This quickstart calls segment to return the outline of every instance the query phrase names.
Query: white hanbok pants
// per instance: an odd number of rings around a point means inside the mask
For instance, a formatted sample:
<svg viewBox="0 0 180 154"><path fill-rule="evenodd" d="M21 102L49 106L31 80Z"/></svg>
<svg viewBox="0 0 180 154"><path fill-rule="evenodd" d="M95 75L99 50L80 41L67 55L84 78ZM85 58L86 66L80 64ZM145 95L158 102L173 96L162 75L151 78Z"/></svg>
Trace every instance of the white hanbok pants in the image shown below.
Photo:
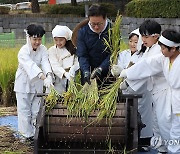
<svg viewBox="0 0 180 154"><path fill-rule="evenodd" d="M161 136L163 140L169 140L170 136L171 120L170 113L171 115L171 101L170 103L167 99L168 93L167 95L167 90L163 90L163 91L157 93L153 95L152 95L154 103L153 104L153 130L154 136L158 137ZM157 149L162 152L166 152L167 150L167 145L163 145Z"/></svg>
<svg viewBox="0 0 180 154"><path fill-rule="evenodd" d="M38 115L40 105L41 97L37 97L36 95L31 93L32 94L26 93L18 93L17 91L16 95L17 103L18 122L18 130L20 134L21 135L27 138L30 137L34 136L35 132L36 121L37 113Z"/></svg>
<svg viewBox="0 0 180 154"><path fill-rule="evenodd" d="M170 141L168 143L168 149L169 153L176 154L180 154L180 116L175 114L173 114L172 117L172 126L170 130Z"/></svg>

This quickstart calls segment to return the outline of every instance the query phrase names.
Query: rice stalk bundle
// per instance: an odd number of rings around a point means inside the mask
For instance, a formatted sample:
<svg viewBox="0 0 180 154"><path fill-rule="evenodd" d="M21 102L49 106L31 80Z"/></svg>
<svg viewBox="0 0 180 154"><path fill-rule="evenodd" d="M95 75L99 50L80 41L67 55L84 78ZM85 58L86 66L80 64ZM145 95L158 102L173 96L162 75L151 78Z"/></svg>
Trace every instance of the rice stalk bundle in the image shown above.
<svg viewBox="0 0 180 154"><path fill-rule="evenodd" d="M104 39L104 42L107 48L109 49L111 53L110 60L111 65L116 64L117 64L117 60L120 50L121 35L120 26L122 20L122 16L118 13L115 21L112 27L112 28L109 29L108 34L109 35L108 40L106 39Z"/></svg>
<svg viewBox="0 0 180 154"><path fill-rule="evenodd" d="M77 106L79 106L76 101L76 98L78 93L77 84L73 81L75 80L71 80L69 83L68 89L66 93L65 91L62 95L63 99L62 102L64 105L65 106L66 106L69 113L69 117L70 116L74 114L77 112ZM82 87L81 85L78 86Z"/></svg>
<svg viewBox="0 0 180 154"><path fill-rule="evenodd" d="M118 78L115 82L111 84L107 87L104 88L99 91L99 92L101 96L100 101L98 105L99 112L96 118L96 121L99 122L104 118L107 118L108 122L111 122L112 117L115 115L117 102L119 91L119 86L123 79L122 78Z"/></svg>
<svg viewBox="0 0 180 154"><path fill-rule="evenodd" d="M109 119L112 119L116 111L116 106L118 95L119 87L122 80L121 78L118 78L115 82L104 88L100 90L100 96L101 96L99 104L99 112L97 116L97 123L105 117ZM121 34L120 29L120 25L122 20L122 16L118 13L115 21L111 28L108 32L109 36L109 39L108 40L104 39L105 44L108 49L109 47L110 53L111 51L110 61L111 65L117 64L117 60L120 52Z"/></svg>
<svg viewBox="0 0 180 154"><path fill-rule="evenodd" d="M86 117L87 117L96 109L98 102L99 99L98 88L97 84L96 79L92 79L94 80L91 80L91 85L90 85L86 83L80 92L79 93L81 97L82 95L83 101L82 103L80 98L80 104L81 104L80 108L81 112L81 116Z"/></svg>
<svg viewBox="0 0 180 154"><path fill-rule="evenodd" d="M45 103L46 101L45 105L46 111L47 113L53 109L56 104L57 104L61 97L60 95L52 85L50 88L50 92L49 93L45 98Z"/></svg>
<svg viewBox="0 0 180 154"><path fill-rule="evenodd" d="M112 147L110 135L112 123L112 119L114 116L116 112L117 106L118 97L119 93L119 86L123 79L122 78L118 78L116 81L109 85L110 86L105 87L99 91L99 95L101 96L99 102L98 107L98 111L99 111L97 116L94 122L99 123L102 119L106 118L106 122L109 125L107 133L106 142L108 146L108 153L114 153L114 148Z"/></svg>
<svg viewBox="0 0 180 154"><path fill-rule="evenodd" d="M85 118L89 116L92 111L96 109L96 106L99 98L98 93L98 91L96 79L94 79L91 81L91 85L90 85L86 83L83 86L82 85L80 90L77 89L77 85L78 87L79 85L72 81L73 82L70 82L68 89L68 91L63 94L64 105L66 106L71 117L72 116L81 117L85 117Z"/></svg>

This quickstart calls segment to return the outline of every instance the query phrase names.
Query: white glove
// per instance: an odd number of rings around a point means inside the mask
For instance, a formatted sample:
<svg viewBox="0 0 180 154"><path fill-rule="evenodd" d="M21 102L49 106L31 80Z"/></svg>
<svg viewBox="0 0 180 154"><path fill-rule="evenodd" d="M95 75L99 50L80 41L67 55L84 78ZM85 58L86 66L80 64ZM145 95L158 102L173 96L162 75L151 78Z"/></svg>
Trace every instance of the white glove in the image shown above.
<svg viewBox="0 0 180 154"><path fill-rule="evenodd" d="M123 69L121 72L119 77L127 78L126 69Z"/></svg>
<svg viewBox="0 0 180 154"><path fill-rule="evenodd" d="M69 71L69 73L71 77L75 77L75 70L73 66L72 66Z"/></svg>
<svg viewBox="0 0 180 154"><path fill-rule="evenodd" d="M113 76L119 76L122 70L123 70L120 66L116 65L113 65L111 69L111 72Z"/></svg>
<svg viewBox="0 0 180 154"><path fill-rule="evenodd" d="M122 90L126 90L128 88L128 84L125 79L124 81L120 83L120 89Z"/></svg>
<svg viewBox="0 0 180 154"><path fill-rule="evenodd" d="M46 78L45 80L44 78L44 85L46 88L50 88L50 86L53 86L52 82L52 78L49 74Z"/></svg>
<svg viewBox="0 0 180 154"><path fill-rule="evenodd" d="M65 71L64 75L70 82L71 77L69 72L66 72Z"/></svg>

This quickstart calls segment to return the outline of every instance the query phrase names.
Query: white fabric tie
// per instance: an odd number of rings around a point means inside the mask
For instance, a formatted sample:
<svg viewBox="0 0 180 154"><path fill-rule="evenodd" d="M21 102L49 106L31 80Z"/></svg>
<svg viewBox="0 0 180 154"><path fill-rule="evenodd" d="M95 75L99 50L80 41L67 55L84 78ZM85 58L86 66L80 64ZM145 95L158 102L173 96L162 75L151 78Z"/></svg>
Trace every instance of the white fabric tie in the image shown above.
<svg viewBox="0 0 180 154"><path fill-rule="evenodd" d="M169 47L176 47L180 46L180 43L176 43L167 39L161 35L159 39L159 43L160 42Z"/></svg>

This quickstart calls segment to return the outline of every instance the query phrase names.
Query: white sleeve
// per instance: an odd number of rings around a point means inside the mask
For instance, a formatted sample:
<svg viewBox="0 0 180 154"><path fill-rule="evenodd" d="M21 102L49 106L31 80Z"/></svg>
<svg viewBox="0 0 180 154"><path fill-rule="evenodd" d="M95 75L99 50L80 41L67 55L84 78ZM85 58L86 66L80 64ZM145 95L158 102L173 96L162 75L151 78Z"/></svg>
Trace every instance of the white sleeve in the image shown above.
<svg viewBox="0 0 180 154"><path fill-rule="evenodd" d="M51 47L48 51L50 64L52 68L54 74L60 78L62 78L64 73L66 72L62 66L60 64L57 56L55 51L53 47Z"/></svg>
<svg viewBox="0 0 180 154"><path fill-rule="evenodd" d="M42 71L37 65L31 58L27 48L23 47L25 48L21 48L18 54L18 61L20 66L23 67L23 68L27 74L30 80L30 81L34 79L34 78L38 76L38 74L42 72Z"/></svg>
<svg viewBox="0 0 180 154"><path fill-rule="evenodd" d="M74 67L74 71L76 71L80 68L79 64L78 59L75 55L74 57L74 63L72 67Z"/></svg>
<svg viewBox="0 0 180 154"><path fill-rule="evenodd" d="M130 80L138 80L146 78L154 75L159 73L163 71L161 60L163 55L161 56L160 56L149 58L143 59L132 66L130 68L126 69L127 78Z"/></svg>
<svg viewBox="0 0 180 154"><path fill-rule="evenodd" d="M126 51L125 49L124 51L123 51L120 53L119 53L117 65L120 66L120 67L125 69L126 67L125 68L126 63L125 65L126 59L126 55L125 57Z"/></svg>
<svg viewBox="0 0 180 154"><path fill-rule="evenodd" d="M147 81L146 77L145 79L137 80L130 80L126 79L127 84L128 82L129 87L131 87L131 89L135 90L133 91L137 91L143 86L144 86Z"/></svg>

